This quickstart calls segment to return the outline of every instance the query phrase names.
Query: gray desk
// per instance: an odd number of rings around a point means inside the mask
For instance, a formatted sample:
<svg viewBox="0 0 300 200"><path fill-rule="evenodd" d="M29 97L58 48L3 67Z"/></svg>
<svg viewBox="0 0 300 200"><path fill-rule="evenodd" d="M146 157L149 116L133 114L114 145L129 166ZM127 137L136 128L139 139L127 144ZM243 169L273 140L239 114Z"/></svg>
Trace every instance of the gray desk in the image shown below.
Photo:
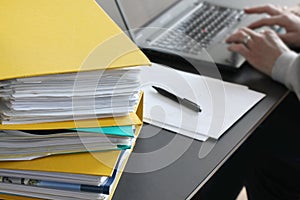
<svg viewBox="0 0 300 200"><path fill-rule="evenodd" d="M130 199L131 200L145 200L156 199L165 199L180 200L192 197L193 193L200 189L209 179L251 134L255 129L272 111L286 96L288 92L285 88L272 80L249 67L245 66L242 70L231 77L224 76L224 78L236 82L245 83L251 88L266 93L267 96L223 135L218 141L210 153L205 157L201 159L198 156L202 142L197 141L193 141L188 149L180 158L170 165L160 170L147 173L134 173L124 172L118 186L113 199L118 200ZM170 143L175 136L175 134L146 124L141 133L142 138L159 131L157 134L150 138L138 140L134 150L137 153L142 153L154 151ZM128 164L130 172L131 162L135 164L137 168L152 165L151 161L143 160L139 163L136 159L133 160L129 159Z"/></svg>
<svg viewBox="0 0 300 200"><path fill-rule="evenodd" d="M198 155L200 150L200 147L214 141L209 141L205 144L201 142L188 139L191 143L189 147L179 159L164 168L155 171L143 173L130 173L133 163L139 169L147 168L148 166L153 164L153 160L142 159L139 161L130 158L114 195L113 200L122 200L126 199L135 200L170 199L175 200L190 199L209 179L244 142L251 134L282 100L287 96L288 92L286 88L258 72L254 70L246 64L240 71L234 73L226 72L221 74L224 80L244 84L255 90L265 93L267 96L244 116L221 137L208 155L200 159ZM141 136L138 140L134 150L135 153L142 153L153 152L171 143L175 136L174 133L145 124L141 132ZM246 1L230 0L225 3L235 5L242 7L246 5ZM273 1L271 2L282 4L293 4L297 1ZM263 2L257 1L250 1L252 5ZM182 138L182 143L187 142L187 138ZM150 134L153 137L147 138ZM180 143L174 145L180 145Z"/></svg>

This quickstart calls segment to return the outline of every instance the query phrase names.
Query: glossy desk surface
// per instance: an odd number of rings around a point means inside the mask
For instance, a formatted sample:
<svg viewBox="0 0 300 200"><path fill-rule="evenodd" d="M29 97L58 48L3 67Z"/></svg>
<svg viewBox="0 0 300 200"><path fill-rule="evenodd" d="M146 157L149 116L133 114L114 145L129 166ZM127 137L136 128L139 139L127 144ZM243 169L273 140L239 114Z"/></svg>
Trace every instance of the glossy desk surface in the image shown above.
<svg viewBox="0 0 300 200"><path fill-rule="evenodd" d="M235 151L251 134L272 111L286 96L289 92L286 88L267 77L245 65L240 71L234 73L224 74L223 79L248 85L252 89L265 93L266 97L254 107L227 131L218 141L210 140L203 142L193 140L165 130L146 124L144 124L140 137L137 141L132 157L129 160L117 188L113 198L115 200L127 199L134 200L148 200L156 198L163 199L181 200L192 196L200 187L206 183L209 179ZM170 150L175 149L174 155L179 153L176 149L180 149L182 155L172 163L163 168L151 172L151 165L154 169L160 163L164 163L163 159L168 160L172 157L172 153L161 150L167 146ZM206 155L201 148L203 146L213 147L210 152ZM156 151L163 151L160 157ZM201 157L198 157L201 149Z"/></svg>

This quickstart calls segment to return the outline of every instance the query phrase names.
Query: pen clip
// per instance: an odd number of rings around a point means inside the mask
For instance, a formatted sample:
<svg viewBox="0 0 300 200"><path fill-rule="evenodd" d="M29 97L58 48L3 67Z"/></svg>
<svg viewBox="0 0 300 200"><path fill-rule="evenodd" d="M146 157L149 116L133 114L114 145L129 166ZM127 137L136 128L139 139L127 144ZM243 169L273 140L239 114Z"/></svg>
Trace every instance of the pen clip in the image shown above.
<svg viewBox="0 0 300 200"><path fill-rule="evenodd" d="M202 111L200 107L200 106L193 102L185 98L181 98L183 99L179 99L179 103L180 103L185 106L197 112L201 112Z"/></svg>

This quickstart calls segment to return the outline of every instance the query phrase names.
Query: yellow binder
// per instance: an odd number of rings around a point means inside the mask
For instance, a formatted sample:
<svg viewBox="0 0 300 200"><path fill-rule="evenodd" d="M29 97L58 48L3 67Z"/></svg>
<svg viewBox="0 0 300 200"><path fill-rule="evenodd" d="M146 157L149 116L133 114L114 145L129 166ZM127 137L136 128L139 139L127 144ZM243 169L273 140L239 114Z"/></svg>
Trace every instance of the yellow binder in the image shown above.
<svg viewBox="0 0 300 200"><path fill-rule="evenodd" d="M93 70L118 68L142 65L150 65L150 61L126 35L98 5L94 0L21 0L1 0L0 13L0 22L1 26L0 37L1 48L0 49L0 80L41 75L64 73Z"/></svg>
<svg viewBox="0 0 300 200"><path fill-rule="evenodd" d="M150 61L126 35L109 17L98 5L94 0L25 0L21 1L17 0L2 0L0 8L0 21L1 25L0 38L1 47L0 52L1 59L0 60L0 80L51 74L66 73L93 70L109 69L127 67L142 65L150 65ZM129 116L111 118L107 118L99 120L88 120L24 125L0 125L0 129L5 130L20 130L70 128L79 127L77 128L105 126L140 124L140 120L135 113L130 113Z"/></svg>

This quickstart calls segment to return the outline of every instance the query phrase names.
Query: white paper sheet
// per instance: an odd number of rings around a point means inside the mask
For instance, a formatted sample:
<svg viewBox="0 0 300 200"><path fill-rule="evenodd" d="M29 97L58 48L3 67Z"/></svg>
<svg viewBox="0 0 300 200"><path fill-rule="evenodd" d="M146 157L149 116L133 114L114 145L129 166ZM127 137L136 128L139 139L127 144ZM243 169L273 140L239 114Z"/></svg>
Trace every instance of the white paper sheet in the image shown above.
<svg viewBox="0 0 300 200"><path fill-rule="evenodd" d="M144 116L145 122L191 137L195 139L204 141L209 137L217 139L230 127L250 109L266 95L249 89L248 87L211 78L197 75L176 70L154 63L152 67L142 69L141 77L142 89L145 94L145 99ZM161 87L179 96L193 101L201 106L202 112L195 112L157 93L152 87L153 85Z"/></svg>

